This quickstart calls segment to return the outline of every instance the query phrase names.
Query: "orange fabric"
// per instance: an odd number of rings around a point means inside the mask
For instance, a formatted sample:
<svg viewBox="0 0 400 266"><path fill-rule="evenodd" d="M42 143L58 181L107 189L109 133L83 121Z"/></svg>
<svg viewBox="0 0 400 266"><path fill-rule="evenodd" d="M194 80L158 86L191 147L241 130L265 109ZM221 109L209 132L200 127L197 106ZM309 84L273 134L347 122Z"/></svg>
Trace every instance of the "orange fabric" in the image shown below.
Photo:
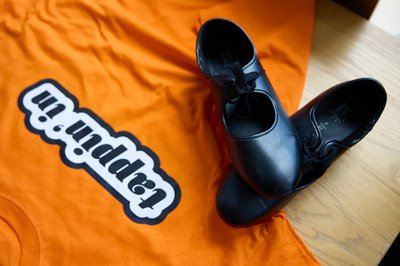
<svg viewBox="0 0 400 266"><path fill-rule="evenodd" d="M298 1L213 1L22 1L7 0L0 3L0 113L0 265L279 265L311 265L318 264L288 223L282 211L262 224L248 228L232 228L221 221L215 207L215 194L229 160L209 89L196 64L194 48L198 29L208 18L221 17L231 19L243 27L252 39L270 79L288 112L293 113L298 106L304 82L310 47L314 5L314 0ZM49 144L41 133L28 130L30 113L19 108L17 99L28 99L29 94L22 94L24 89L47 77L56 80L79 102L79 107L88 109L112 128L108 132L130 132L159 158L161 169L179 186L180 196L176 194L177 203L162 220L153 225L139 223L127 215L130 210L123 210L121 197L86 168L79 166L73 167L61 159L63 152L60 143ZM72 116L84 111L69 111Z"/></svg>

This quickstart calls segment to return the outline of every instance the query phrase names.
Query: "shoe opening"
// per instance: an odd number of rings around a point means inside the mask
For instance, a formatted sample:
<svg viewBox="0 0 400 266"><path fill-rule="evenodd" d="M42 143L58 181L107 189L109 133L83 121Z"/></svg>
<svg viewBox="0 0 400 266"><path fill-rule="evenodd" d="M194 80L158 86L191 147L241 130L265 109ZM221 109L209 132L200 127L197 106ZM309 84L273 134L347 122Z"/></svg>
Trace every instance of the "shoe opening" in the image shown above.
<svg viewBox="0 0 400 266"><path fill-rule="evenodd" d="M252 44L247 35L243 31L242 29L230 21L219 19L208 21L204 26L202 40L201 39L202 46L201 55L204 59L204 64L203 69L207 75L212 76L230 73L229 65L233 62L238 61L242 67L248 64L253 59L254 53L254 49Z"/></svg>
<svg viewBox="0 0 400 266"><path fill-rule="evenodd" d="M271 100L266 94L255 92L250 95L242 96L240 100L236 103L227 103L225 106L224 115L225 125L233 138L247 138L264 132L270 129L274 124L276 117L274 105Z"/></svg>

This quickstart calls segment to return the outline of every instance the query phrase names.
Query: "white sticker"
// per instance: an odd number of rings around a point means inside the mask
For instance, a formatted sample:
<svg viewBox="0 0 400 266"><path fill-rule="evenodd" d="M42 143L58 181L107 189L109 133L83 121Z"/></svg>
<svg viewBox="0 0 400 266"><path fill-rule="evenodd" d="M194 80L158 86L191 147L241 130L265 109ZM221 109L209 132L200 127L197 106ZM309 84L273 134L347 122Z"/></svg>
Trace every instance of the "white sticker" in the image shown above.
<svg viewBox="0 0 400 266"><path fill-rule="evenodd" d="M23 91L19 98L20 109L26 114L25 124L30 131L41 136L47 143L58 144L61 148L60 154L64 163L73 168L83 168L116 198L122 203L127 216L135 222L154 225L162 221L178 204L180 200L180 189L177 183L159 167L159 159L150 149L143 147L133 135L127 132L116 132L100 118L88 109L79 108L78 101L59 84L53 80L43 80Z"/></svg>

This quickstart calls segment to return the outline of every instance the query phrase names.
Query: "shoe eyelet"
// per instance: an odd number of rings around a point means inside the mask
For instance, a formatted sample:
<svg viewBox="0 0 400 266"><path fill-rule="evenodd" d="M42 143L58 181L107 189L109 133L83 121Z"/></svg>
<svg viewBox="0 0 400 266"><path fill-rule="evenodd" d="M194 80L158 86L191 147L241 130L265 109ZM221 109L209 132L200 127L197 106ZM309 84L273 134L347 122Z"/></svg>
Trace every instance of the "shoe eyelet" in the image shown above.
<svg viewBox="0 0 400 266"><path fill-rule="evenodd" d="M254 80L250 80L252 81L248 81L247 84L251 89L254 89L256 86L256 84Z"/></svg>

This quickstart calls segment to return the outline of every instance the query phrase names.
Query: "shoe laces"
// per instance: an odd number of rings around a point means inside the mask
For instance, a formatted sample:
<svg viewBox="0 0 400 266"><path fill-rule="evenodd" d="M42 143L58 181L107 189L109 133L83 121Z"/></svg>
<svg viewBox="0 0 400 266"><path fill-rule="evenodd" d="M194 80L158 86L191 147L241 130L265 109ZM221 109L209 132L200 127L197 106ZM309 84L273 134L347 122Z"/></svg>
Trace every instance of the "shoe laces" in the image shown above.
<svg viewBox="0 0 400 266"><path fill-rule="evenodd" d="M303 162L303 166L305 173L310 172L317 175L317 178L321 176L331 164L336 156L338 152L337 146L341 143L325 143L321 145L321 137L316 136L315 134L312 134L307 137L303 138L303 151L305 155L305 161Z"/></svg>
<svg viewBox="0 0 400 266"><path fill-rule="evenodd" d="M234 79L228 79L224 80L222 84L225 87L224 94L230 104L235 104L244 99L245 106L243 114L238 114L239 117L244 118L248 118L251 112L250 103L250 96L257 101L259 100L254 95L254 90L256 86L256 79L261 75L260 72L256 72L244 73L243 69L238 61L230 64Z"/></svg>

